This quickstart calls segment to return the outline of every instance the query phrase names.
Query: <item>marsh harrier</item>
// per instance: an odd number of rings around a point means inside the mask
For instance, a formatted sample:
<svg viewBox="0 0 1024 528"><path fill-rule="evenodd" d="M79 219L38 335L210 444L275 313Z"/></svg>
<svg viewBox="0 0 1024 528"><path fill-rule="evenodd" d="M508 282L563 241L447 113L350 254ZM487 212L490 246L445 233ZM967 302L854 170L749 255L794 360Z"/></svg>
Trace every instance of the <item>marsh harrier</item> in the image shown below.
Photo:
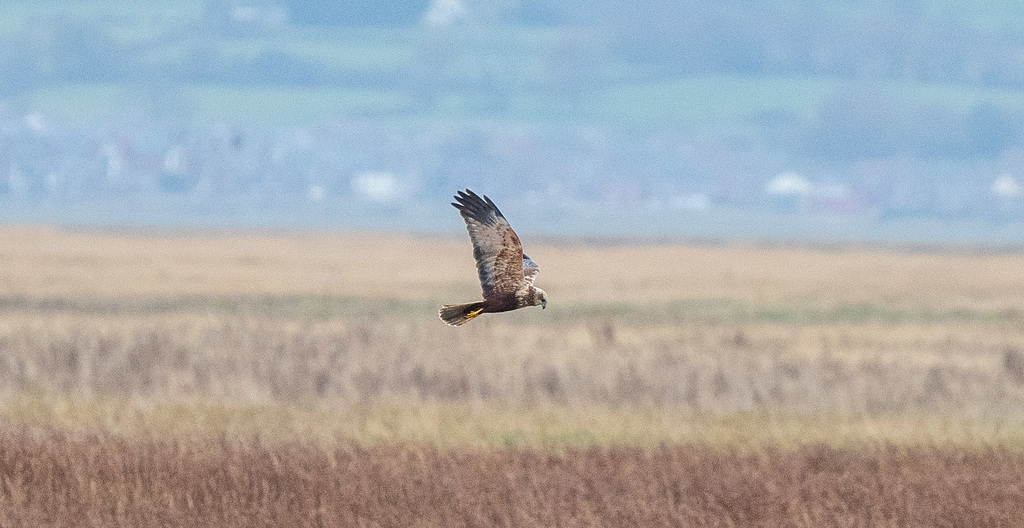
<svg viewBox="0 0 1024 528"><path fill-rule="evenodd" d="M468 190L458 192L452 205L458 209L466 224L474 249L474 256L485 300L466 304L444 305L439 312L440 317L447 325L458 326L484 313L504 312L530 306L540 306L545 309L547 302L546 293L533 285L539 270L539 266L524 254L518 237L500 211L487 196L481 197Z"/></svg>

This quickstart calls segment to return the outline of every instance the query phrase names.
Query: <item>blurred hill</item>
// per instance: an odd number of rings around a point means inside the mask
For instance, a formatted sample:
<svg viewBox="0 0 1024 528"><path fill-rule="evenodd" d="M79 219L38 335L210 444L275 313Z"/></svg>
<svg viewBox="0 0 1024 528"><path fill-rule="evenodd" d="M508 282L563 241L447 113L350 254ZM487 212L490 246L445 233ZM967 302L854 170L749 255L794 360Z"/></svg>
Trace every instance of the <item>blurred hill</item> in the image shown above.
<svg viewBox="0 0 1024 528"><path fill-rule="evenodd" d="M897 239L984 242L1021 242L1024 206L1024 6L1004 0L977 6L940 0L902 1L650 2L483 0L300 2L296 0L36 1L0 1L0 219L7 221L370 227L433 230L454 228L444 201L456 189L471 186L496 197L518 225L551 233Z"/></svg>

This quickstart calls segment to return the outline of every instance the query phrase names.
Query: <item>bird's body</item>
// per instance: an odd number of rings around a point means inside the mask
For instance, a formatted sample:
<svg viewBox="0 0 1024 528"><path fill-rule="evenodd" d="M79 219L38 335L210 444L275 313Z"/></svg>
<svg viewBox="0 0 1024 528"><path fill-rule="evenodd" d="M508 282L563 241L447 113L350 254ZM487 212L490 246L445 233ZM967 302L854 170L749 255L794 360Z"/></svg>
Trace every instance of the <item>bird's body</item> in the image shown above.
<svg viewBox="0 0 1024 528"><path fill-rule="evenodd" d="M532 284L540 268L523 251L518 237L502 214L488 197L480 197L468 189L458 193L453 204L459 211L465 222L474 248L474 255L483 292L484 301L443 306L438 314L447 325L458 326L484 313L504 312L528 306L546 306L546 293Z"/></svg>

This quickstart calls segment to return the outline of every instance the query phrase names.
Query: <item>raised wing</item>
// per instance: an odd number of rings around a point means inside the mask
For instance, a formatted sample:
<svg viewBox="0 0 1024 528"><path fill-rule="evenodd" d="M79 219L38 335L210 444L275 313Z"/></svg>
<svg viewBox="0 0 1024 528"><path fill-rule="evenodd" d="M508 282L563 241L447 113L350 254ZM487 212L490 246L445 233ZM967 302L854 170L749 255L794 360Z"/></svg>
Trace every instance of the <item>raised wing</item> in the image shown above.
<svg viewBox="0 0 1024 528"><path fill-rule="evenodd" d="M530 285L534 284L536 277L539 272L539 266L524 253L523 256L523 270L526 282Z"/></svg>
<svg viewBox="0 0 1024 528"><path fill-rule="evenodd" d="M465 221L474 249L474 255L484 298L488 298L496 294L511 294L523 286L526 280L524 273L525 262L520 241L510 225L490 199L484 195L483 199L468 189L464 192L459 190L452 205L456 207Z"/></svg>

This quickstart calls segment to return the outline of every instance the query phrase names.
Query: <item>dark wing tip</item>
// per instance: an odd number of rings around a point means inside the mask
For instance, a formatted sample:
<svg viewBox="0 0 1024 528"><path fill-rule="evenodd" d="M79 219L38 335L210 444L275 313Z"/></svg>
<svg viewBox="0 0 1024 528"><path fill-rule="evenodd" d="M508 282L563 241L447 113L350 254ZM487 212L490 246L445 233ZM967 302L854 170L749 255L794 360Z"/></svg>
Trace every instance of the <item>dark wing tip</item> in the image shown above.
<svg viewBox="0 0 1024 528"><path fill-rule="evenodd" d="M454 197L455 201L451 204L458 209L465 218L474 220L485 225L494 225L499 217L504 218L502 214L488 197L484 196L483 198L467 188L465 191L458 191Z"/></svg>
<svg viewBox="0 0 1024 528"><path fill-rule="evenodd" d="M458 191L454 198L460 202L467 201L479 201L481 198L468 188L463 191L462 190Z"/></svg>

